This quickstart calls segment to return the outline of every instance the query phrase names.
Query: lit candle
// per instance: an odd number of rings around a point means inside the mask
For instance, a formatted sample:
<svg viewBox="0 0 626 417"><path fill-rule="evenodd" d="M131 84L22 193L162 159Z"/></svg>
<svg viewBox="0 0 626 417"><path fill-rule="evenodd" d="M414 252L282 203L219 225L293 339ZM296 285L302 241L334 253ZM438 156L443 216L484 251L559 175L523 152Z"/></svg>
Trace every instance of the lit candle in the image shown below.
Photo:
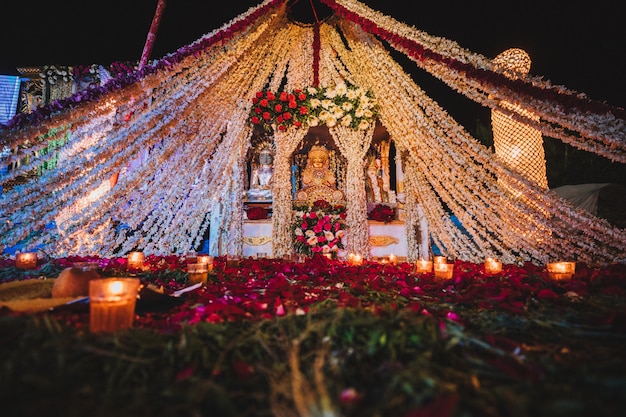
<svg viewBox="0 0 626 417"><path fill-rule="evenodd" d="M208 264L202 263L193 263L187 265L187 270L189 278L189 283L194 284L201 283L206 284L207 282L209 269Z"/></svg>
<svg viewBox="0 0 626 417"><path fill-rule="evenodd" d="M433 264L434 270L435 278L440 279L451 279L453 276L454 264L448 263L437 262Z"/></svg>
<svg viewBox="0 0 626 417"><path fill-rule="evenodd" d="M550 278L557 280L566 280L570 279L575 272L576 262L554 262L547 264L547 268Z"/></svg>
<svg viewBox="0 0 626 417"><path fill-rule="evenodd" d="M447 258L444 256L434 256L433 260L434 262L434 264L441 263L447 263Z"/></svg>
<svg viewBox="0 0 626 417"><path fill-rule="evenodd" d="M496 259L490 257L486 259L484 263L485 271L488 274L496 274L501 272L502 270L502 263Z"/></svg>
<svg viewBox="0 0 626 417"><path fill-rule="evenodd" d="M37 262L37 252L24 252L22 253L17 253L15 259L15 266L19 269L27 270L36 268Z"/></svg>
<svg viewBox="0 0 626 417"><path fill-rule="evenodd" d="M197 263L203 264L207 264L208 272L212 272L213 270L214 263L214 259L212 256L208 255L198 255L197 258Z"/></svg>
<svg viewBox="0 0 626 417"><path fill-rule="evenodd" d="M131 252L128 254L127 261L127 265L128 269L142 269L144 265L145 255L143 252Z"/></svg>
<svg viewBox="0 0 626 417"><path fill-rule="evenodd" d="M140 285L140 280L136 278L109 278L105 279L94 279L89 282L90 314L90 330L93 332L113 332L118 330L131 328L134 318L136 301Z"/></svg>
<svg viewBox="0 0 626 417"><path fill-rule="evenodd" d="M389 255L389 261L390 263L395 265L396 263L397 265L397 256L393 253Z"/></svg>
<svg viewBox="0 0 626 417"><path fill-rule="evenodd" d="M359 254L349 253L347 257L348 263L350 265L358 266L362 264L363 259L361 255Z"/></svg>
<svg viewBox="0 0 626 417"><path fill-rule="evenodd" d="M433 262L428 260L418 260L415 265L417 274L418 273L428 273L432 272L433 268Z"/></svg>

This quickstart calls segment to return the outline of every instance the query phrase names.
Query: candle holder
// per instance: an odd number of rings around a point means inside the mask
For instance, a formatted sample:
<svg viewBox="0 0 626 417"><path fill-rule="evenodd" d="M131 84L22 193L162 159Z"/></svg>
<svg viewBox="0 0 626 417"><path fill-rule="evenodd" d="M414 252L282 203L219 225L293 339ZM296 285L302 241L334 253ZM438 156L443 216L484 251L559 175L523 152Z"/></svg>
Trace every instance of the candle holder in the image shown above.
<svg viewBox="0 0 626 417"><path fill-rule="evenodd" d="M131 252L128 254L127 261L127 268L130 269L143 269L145 257L145 254L142 252Z"/></svg>
<svg viewBox="0 0 626 417"><path fill-rule="evenodd" d="M187 265L187 270L189 278L189 284L195 284L199 283L206 284L207 282L209 269L208 264L204 263L193 263Z"/></svg>
<svg viewBox="0 0 626 417"><path fill-rule="evenodd" d="M363 261L362 255L353 253L349 253L347 256L347 261L349 265L356 266L362 265Z"/></svg>
<svg viewBox="0 0 626 417"><path fill-rule="evenodd" d="M439 255L433 257L433 264L443 263L447 263L447 258L444 256Z"/></svg>
<svg viewBox="0 0 626 417"><path fill-rule="evenodd" d="M490 257L486 259L484 263L485 271L488 274L497 274L501 272L502 270L502 263L496 259Z"/></svg>
<svg viewBox="0 0 626 417"><path fill-rule="evenodd" d="M36 252L24 252L20 253L17 253L15 257L15 265L18 269L27 270L36 268L37 264L38 257Z"/></svg>
<svg viewBox="0 0 626 417"><path fill-rule="evenodd" d="M556 280L568 280L572 277L575 272L576 262L564 262L562 261L560 262L547 263L547 267L548 273L550 278Z"/></svg>
<svg viewBox="0 0 626 417"><path fill-rule="evenodd" d="M433 262L428 260L417 260L415 264L415 268L416 272L421 274L425 273L429 273L433 271Z"/></svg>
<svg viewBox="0 0 626 417"><path fill-rule="evenodd" d="M135 307L140 284L139 278L106 278L104 279L94 279L89 282L90 314L90 332L114 332L132 327L135 313Z"/></svg>
<svg viewBox="0 0 626 417"><path fill-rule="evenodd" d="M442 280L445 279L451 279L453 276L454 264L448 263L437 262L433 264L435 278Z"/></svg>
<svg viewBox="0 0 626 417"><path fill-rule="evenodd" d="M231 268L237 268L241 266L241 258L237 255L227 255L226 260L226 267Z"/></svg>
<svg viewBox="0 0 626 417"><path fill-rule="evenodd" d="M214 263L214 259L212 256L208 255L198 255L197 258L197 262L195 263L205 264L207 265L208 271L208 272L212 272L213 271Z"/></svg>

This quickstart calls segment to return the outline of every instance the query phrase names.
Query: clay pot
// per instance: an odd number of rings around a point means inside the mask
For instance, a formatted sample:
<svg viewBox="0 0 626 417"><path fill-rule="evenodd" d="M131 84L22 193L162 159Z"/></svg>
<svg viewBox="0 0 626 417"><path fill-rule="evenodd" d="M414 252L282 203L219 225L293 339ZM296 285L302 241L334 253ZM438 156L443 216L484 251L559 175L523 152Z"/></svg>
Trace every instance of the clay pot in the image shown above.
<svg viewBox="0 0 626 417"><path fill-rule="evenodd" d="M91 267L72 267L64 269L56 279L52 288L52 297L55 298L80 297L89 295L89 281L93 279L98 279L100 276L95 268Z"/></svg>

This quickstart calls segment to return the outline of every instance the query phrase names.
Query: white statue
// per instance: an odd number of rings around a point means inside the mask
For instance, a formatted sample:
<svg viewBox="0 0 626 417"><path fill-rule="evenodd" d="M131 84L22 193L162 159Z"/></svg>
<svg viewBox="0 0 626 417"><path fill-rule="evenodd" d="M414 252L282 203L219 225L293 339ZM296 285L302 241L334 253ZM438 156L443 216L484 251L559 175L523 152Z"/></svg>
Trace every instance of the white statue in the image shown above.
<svg viewBox="0 0 626 417"><path fill-rule="evenodd" d="M258 157L258 164L254 163L250 179L250 186L247 194L249 200L272 200L272 190L271 192L273 173L273 156L271 150L265 148L260 151Z"/></svg>

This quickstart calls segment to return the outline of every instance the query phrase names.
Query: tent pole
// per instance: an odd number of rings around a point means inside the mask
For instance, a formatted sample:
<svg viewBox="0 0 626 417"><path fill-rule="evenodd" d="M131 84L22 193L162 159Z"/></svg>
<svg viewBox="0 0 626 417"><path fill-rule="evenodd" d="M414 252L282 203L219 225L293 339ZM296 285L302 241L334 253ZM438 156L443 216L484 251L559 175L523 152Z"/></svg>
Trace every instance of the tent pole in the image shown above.
<svg viewBox="0 0 626 417"><path fill-rule="evenodd" d="M139 64L138 69L139 70L143 69L147 63L154 43L156 39L156 35L164 9L166 4L166 0L158 0L157 6L146 41L141 57Z"/></svg>

